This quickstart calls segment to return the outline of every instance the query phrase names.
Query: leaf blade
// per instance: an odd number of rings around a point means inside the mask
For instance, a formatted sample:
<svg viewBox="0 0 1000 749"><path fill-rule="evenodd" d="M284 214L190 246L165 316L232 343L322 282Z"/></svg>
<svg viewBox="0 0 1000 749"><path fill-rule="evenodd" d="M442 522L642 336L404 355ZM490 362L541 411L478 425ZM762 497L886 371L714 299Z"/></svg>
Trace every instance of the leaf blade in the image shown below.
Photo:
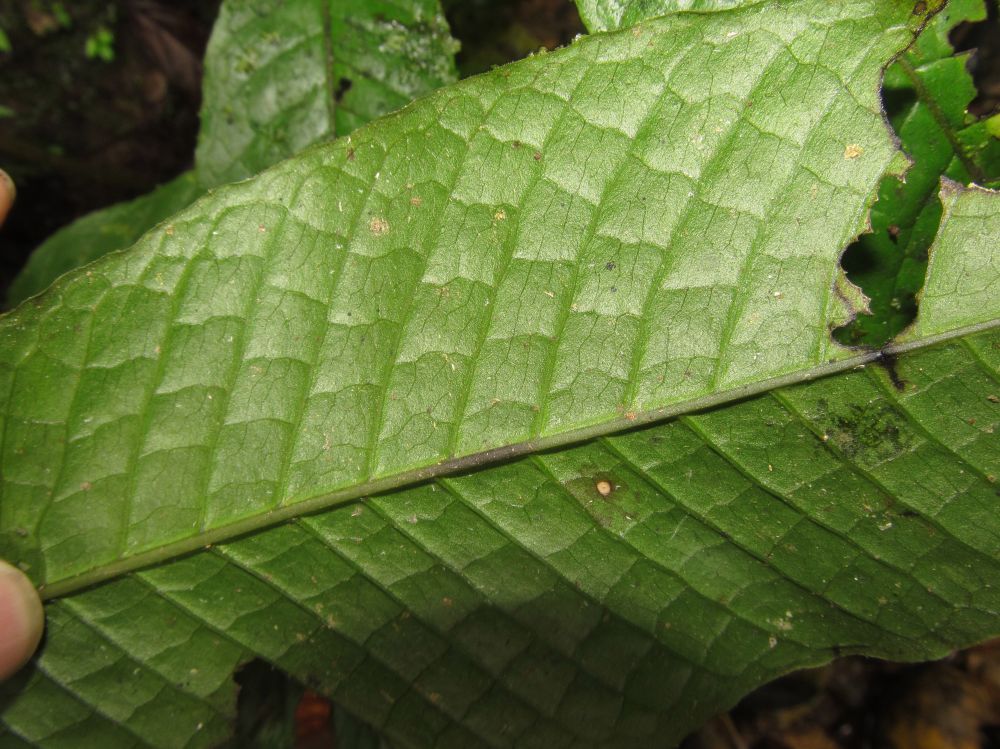
<svg viewBox="0 0 1000 749"><path fill-rule="evenodd" d="M366 122L457 79L453 59L457 46L449 34L438 0L413 0L385 5L364 0L336 3L256 1L252 3L223 3L206 56L205 99L196 158L201 181L206 188L245 178L318 142L349 133Z"/></svg>
<svg viewBox="0 0 1000 749"><path fill-rule="evenodd" d="M595 155L643 129L635 112L653 122L672 113L710 46L732 50L720 66L745 71L728 88L770 90L796 71L764 8L746 16L666 17L640 31L583 40L572 48L460 84L327 148L314 150L250 182L220 190L174 221L174 233L150 236L121 260L108 261L56 288L41 311L23 308L6 319L10 450L38 438L33 423L65 436L36 449L61 474L12 480L6 503L45 551L49 582L83 572L99 556L103 564L219 528L290 512L295 502L432 466L454 456L560 434L819 366L833 354L826 327L848 313L827 290L838 273L836 253L861 226L866 200L895 153L876 108L880 61L909 40L910 11L871 3L874 37L839 46L836 58L857 79L847 88L812 86L831 114L780 121L783 137L761 135L771 105L759 101L727 125L733 148L663 155L682 175L666 179L668 197L705 169L688 211L642 236L627 218L634 205L623 187L598 187L609 171L580 169L579 151L563 144L589 138ZM466 330L486 336L480 360L500 363L512 342L534 345L534 359L499 370L475 369ZM784 24L792 44L808 45L820 23L842 28L834 11L805 3L799 25ZM51 386L29 397L33 370L53 356L76 387ZM60 336L58 347L22 348L14 331L33 318ZM549 228L561 216L595 230L579 249ZM563 114L541 124L509 119L507 109L528 104ZM632 114L604 108L607 85L632 88ZM503 188L480 175L490 159L499 170L528 166ZM440 227L486 240L478 257L467 254ZM667 89L642 61L652 55L668 62L672 83ZM100 505L104 520L79 533L79 512ZM767 217L794 216L792 234L762 227ZM650 128L638 145L651 160L662 147ZM108 367L130 378L128 398L104 376ZM662 185L625 150L615 161ZM780 160L761 161L739 141L742 134ZM740 224L748 227L723 265L716 261ZM665 267L657 285L637 273L643 263ZM166 507L159 475L181 476ZM522 312L493 319L485 301L502 310L519 299ZM638 361L637 375L617 374L618 359ZM507 254L517 260L506 275L490 269ZM754 169L742 186L729 179L733 169ZM674 231L706 241L671 245ZM385 286L373 297L367 291L373 272ZM865 156L845 157L849 138ZM740 280L739 299L727 284L732 273ZM716 271L692 287L692 272ZM734 91L717 96L731 112ZM644 308L648 314L640 329L632 320ZM454 184L450 202L437 184ZM52 490L54 501L31 499Z"/></svg>
<svg viewBox="0 0 1000 749"><path fill-rule="evenodd" d="M223 545L54 603L106 632L132 663L161 640L180 649L169 669L202 668L201 692L224 682L235 658L263 657L305 683L314 684L406 747L440 744L449 736L460 746L512 745L517 738L584 745L671 743L744 692L784 671L854 652L903 660L935 657L996 632L997 593L981 583L997 574L997 527L988 472L997 469L995 405L988 400L998 373L997 332L901 356L899 375L911 385L901 394L877 366L793 387L665 424L380 497ZM179 645L193 626L198 638L222 635L225 645L216 659L203 659L199 648ZM69 680L69 689L87 702L108 699L100 680ZM50 693L29 691L8 724ZM602 477L615 485L608 498L595 488ZM954 412L976 416L975 424L955 424ZM138 706L144 691L123 690ZM180 718L192 736L196 716ZM192 624L162 626L177 616ZM939 491L958 482L957 494ZM160 721L178 721L163 710Z"/></svg>
<svg viewBox="0 0 1000 749"><path fill-rule="evenodd" d="M920 311L912 328L900 336L903 341L937 334L948 328L953 328L973 319L962 308L966 303L970 305L992 304L998 293L996 270L998 256L988 248L1000 227L995 210L998 192L975 187L968 188L946 181L941 194L943 209L941 223L929 259L928 281L920 296ZM978 247L980 251L967 254L958 247ZM933 265L937 272L930 272Z"/></svg>
<svg viewBox="0 0 1000 749"><path fill-rule="evenodd" d="M996 633L997 596L984 581L996 576L995 478L997 466L995 389L1000 363L996 331L970 333L957 325L996 326L996 300L985 283L977 297L953 300L944 292L972 261L987 281L1000 275L992 242L997 195L949 187L945 197L953 206L938 236L927 288L931 299L911 336L887 350L900 358L891 373L876 366L778 390L779 379L754 383L774 392L648 428L539 454L486 471L446 478L252 535L51 603L57 629L29 684L5 699L4 730L45 745L71 736L79 742L167 743L166 735L208 745L232 712L232 663L258 656L319 687L403 745L648 744L670 742L765 679L844 651L904 659L930 657ZM53 347L59 332L82 322L106 290L68 282L56 291L72 303L21 309L20 333L4 344L19 372L52 376L23 354L37 344L47 355L46 366L78 356L114 373L113 349L92 360L81 343ZM241 238L273 232L281 213L245 185L230 189L217 225L177 227L197 245L211 246L213 230ZM117 340L131 353L152 345L123 313L144 298L134 282L120 289ZM164 254L140 255L132 267L116 268L123 278L142 281L146 261L167 279L204 271ZM17 529L24 498L5 452L4 530ZM86 674L68 653L73 642L85 648L111 644L110 660ZM149 357L175 407L188 384L183 372ZM211 326L223 342L230 329L181 300L176 318ZM261 179L265 193L279 195L297 184L279 168ZM236 262L205 286L221 297L242 266ZM219 638L227 644L196 679L183 682L184 669L197 668ZM354 223L376 237L388 234L384 226L358 211ZM44 475L44 460L19 454L18 470ZM48 422L35 420L33 445L44 447ZM639 420L622 417L596 425L614 432ZM57 414L61 393L47 393L41 406ZM875 353L822 366L846 369ZM234 390L223 397L255 406L253 398ZM5 446L24 438L7 421ZM77 414L76 429L102 414ZM2 538L5 550L33 543ZM7 420L25 415L17 398ZM185 704L180 721L166 707ZM261 275L251 252L243 264ZM149 700L153 683L167 696ZM238 465L252 476L252 457ZM19 388L7 377L3 392Z"/></svg>

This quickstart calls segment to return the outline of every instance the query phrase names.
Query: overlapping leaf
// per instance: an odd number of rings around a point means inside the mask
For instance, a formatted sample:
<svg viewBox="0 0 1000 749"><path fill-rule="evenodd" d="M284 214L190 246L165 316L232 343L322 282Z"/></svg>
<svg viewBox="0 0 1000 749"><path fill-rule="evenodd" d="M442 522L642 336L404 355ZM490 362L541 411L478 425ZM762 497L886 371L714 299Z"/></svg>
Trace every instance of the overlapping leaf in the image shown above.
<svg viewBox="0 0 1000 749"><path fill-rule="evenodd" d="M131 245L154 225L191 204L204 190L225 182L250 176L308 146L347 133L371 119L387 113L455 79L454 60L455 42L451 39L437 0L314 2L310 0L229 0L223 3L206 56L204 102L196 168L149 195L91 214L63 229L38 248L7 294L12 306L43 290L64 272Z"/></svg>
<svg viewBox="0 0 1000 749"><path fill-rule="evenodd" d="M9 691L4 719L10 743L210 745L229 730L236 665L260 656L335 697L405 746L649 746L667 744L762 680L845 651L921 659L995 633L997 422L998 196L951 187L917 327L896 349L900 362L791 386L728 407L381 496L123 576L121 572L261 525L482 460L524 453L871 361L835 347L827 333L857 306L857 295L838 278L838 253L856 231L894 152L876 107L879 70L919 22L908 3L857 2L846 19L826 2L802 0L707 16L670 16L453 87L344 141L216 194L129 252L91 267L5 320L4 550L59 593L110 575L121 579L52 603L47 652Z"/></svg>
<svg viewBox="0 0 1000 749"><path fill-rule="evenodd" d="M426 93L456 79L453 57L458 45L451 37L438 0L340 0L333 2L306 0L231 0L223 4L207 53L201 130L197 155L199 178L206 187L250 176L314 143L349 133L369 120L396 109Z"/></svg>
<svg viewBox="0 0 1000 749"><path fill-rule="evenodd" d="M15 305L42 291L61 275L117 250L130 246L153 226L189 205L203 192L193 172L187 172L145 196L97 211L80 219L54 234L33 252L28 262L12 284L7 295L8 304Z"/></svg>

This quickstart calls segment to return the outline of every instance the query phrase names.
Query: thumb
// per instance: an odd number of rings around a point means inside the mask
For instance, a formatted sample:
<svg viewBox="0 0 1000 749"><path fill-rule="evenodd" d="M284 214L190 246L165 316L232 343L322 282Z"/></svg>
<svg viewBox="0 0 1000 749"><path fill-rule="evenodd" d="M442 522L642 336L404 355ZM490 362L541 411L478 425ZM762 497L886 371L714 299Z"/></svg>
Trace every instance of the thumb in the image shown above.
<svg viewBox="0 0 1000 749"><path fill-rule="evenodd" d="M15 673L30 657L39 643L43 628L43 612L41 602L33 585L21 571L5 562L0 561L0 681Z"/></svg>

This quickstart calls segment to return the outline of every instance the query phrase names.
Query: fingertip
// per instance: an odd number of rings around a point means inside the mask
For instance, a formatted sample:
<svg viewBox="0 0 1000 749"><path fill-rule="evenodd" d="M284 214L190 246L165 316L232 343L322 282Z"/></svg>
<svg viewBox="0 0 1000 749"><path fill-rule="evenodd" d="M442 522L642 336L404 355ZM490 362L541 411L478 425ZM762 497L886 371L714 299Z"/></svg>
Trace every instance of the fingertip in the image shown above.
<svg viewBox="0 0 1000 749"><path fill-rule="evenodd" d="M5 562L0 561L0 681L16 672L33 654L41 638L44 624L44 616L41 602L36 590L30 581L21 571Z"/></svg>
<svg viewBox="0 0 1000 749"><path fill-rule="evenodd" d="M0 224L2 224L15 200L16 196L16 188L12 179L4 170L0 169Z"/></svg>

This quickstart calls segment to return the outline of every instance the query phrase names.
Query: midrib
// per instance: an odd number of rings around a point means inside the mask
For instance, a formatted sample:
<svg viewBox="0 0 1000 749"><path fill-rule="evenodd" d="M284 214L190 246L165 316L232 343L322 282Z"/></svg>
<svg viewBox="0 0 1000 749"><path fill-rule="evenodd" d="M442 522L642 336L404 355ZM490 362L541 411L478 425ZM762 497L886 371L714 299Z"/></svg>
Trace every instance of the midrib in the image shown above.
<svg viewBox="0 0 1000 749"><path fill-rule="evenodd" d="M881 349L859 352L841 359L758 382L678 402L661 407L530 440L494 448L324 493L210 530L195 536L170 543L96 567L88 571L39 586L42 600L52 600L139 569L162 563L205 547L268 528L301 516L321 512L369 496L401 489L437 478L486 467L542 451L572 446L593 439L663 422L685 414L714 407L781 388L842 373L878 361L884 357L902 355L1000 327L1000 318L903 343L887 345Z"/></svg>

